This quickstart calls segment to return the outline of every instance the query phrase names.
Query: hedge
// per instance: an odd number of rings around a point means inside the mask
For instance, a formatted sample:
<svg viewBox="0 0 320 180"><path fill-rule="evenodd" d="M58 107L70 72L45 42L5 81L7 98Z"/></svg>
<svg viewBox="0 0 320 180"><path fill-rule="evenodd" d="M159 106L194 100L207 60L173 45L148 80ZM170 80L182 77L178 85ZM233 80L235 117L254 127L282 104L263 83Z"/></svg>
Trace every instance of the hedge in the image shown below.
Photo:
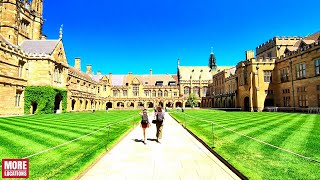
<svg viewBox="0 0 320 180"><path fill-rule="evenodd" d="M35 114L50 114L54 113L55 99L56 95L60 94L62 98L62 112L66 112L67 106L67 90L54 88L53 87L45 86L29 86L25 88L24 101L24 113L26 114L30 114L30 109L32 104L35 103L37 104L37 108Z"/></svg>

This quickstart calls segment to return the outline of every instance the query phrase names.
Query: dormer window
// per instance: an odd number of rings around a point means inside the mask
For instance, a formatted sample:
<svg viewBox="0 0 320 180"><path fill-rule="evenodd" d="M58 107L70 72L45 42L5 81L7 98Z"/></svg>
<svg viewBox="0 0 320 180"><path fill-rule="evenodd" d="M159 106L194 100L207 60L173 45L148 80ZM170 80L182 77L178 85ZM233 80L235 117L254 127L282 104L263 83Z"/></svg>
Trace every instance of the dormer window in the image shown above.
<svg viewBox="0 0 320 180"><path fill-rule="evenodd" d="M169 81L168 85L171 86L176 86L176 82L174 81Z"/></svg>
<svg viewBox="0 0 320 180"><path fill-rule="evenodd" d="M155 87L156 86L163 86L163 81L156 81Z"/></svg>

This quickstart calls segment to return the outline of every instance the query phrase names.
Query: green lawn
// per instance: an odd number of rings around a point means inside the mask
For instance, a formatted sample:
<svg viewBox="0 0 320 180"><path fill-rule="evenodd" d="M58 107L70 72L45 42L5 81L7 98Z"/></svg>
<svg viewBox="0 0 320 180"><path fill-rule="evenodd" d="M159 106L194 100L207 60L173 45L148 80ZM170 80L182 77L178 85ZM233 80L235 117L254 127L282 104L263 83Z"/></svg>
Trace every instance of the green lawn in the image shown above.
<svg viewBox="0 0 320 180"><path fill-rule="evenodd" d="M47 179L51 178L58 179L69 179L74 178L87 168L98 157L103 154L106 150L107 134L108 128L102 128L111 124L126 120L128 123L121 123L111 126L110 131L108 147L113 145L135 125L133 122L138 122L140 118L137 111L114 111L106 112L96 112L59 114L27 116L18 117L0 118L0 159L9 158L24 158L42 151L62 144L80 137L100 129L102 130L95 133L59 147L37 155L33 156L29 158L30 164L30 178L35 179Z"/></svg>
<svg viewBox="0 0 320 180"><path fill-rule="evenodd" d="M179 121L186 124L188 128L211 147L213 143L212 140L212 122L214 122L214 150L241 172L250 179L320 179L320 115L310 114L264 112L262 113L238 112L229 112L209 110L186 110L185 113L172 111L171 115ZM313 159L319 162L312 161L262 143L244 136L243 134L270 144ZM202 121L206 120L210 122ZM231 131L236 131L237 133Z"/></svg>

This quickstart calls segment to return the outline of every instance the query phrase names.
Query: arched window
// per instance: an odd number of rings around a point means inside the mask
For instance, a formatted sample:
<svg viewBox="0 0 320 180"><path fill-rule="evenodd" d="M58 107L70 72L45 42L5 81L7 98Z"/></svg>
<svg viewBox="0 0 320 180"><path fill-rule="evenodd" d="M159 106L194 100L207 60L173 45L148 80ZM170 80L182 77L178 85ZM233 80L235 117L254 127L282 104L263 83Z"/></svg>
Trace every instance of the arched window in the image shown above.
<svg viewBox="0 0 320 180"><path fill-rule="evenodd" d="M200 88L198 87L193 87L193 93L199 96L200 96Z"/></svg>
<svg viewBox="0 0 320 180"><path fill-rule="evenodd" d="M165 90L164 93L164 97L168 97L168 91Z"/></svg>
<svg viewBox="0 0 320 180"><path fill-rule="evenodd" d="M152 93L152 97L156 97L156 91L153 91Z"/></svg>
<svg viewBox="0 0 320 180"><path fill-rule="evenodd" d="M190 88L188 87L184 87L184 95L189 95L190 93Z"/></svg>
<svg viewBox="0 0 320 180"><path fill-rule="evenodd" d="M158 92L158 97L162 97L162 91L160 89Z"/></svg>

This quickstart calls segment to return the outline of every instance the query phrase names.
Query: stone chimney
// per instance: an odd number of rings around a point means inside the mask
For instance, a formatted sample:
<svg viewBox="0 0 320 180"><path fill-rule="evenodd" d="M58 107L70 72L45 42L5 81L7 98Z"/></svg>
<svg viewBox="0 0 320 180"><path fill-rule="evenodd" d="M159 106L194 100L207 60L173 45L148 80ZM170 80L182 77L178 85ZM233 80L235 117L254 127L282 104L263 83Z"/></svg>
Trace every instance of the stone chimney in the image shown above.
<svg viewBox="0 0 320 180"><path fill-rule="evenodd" d="M81 71L81 61L79 57L76 57L75 59L75 63L74 68L80 71Z"/></svg>
<svg viewBox="0 0 320 180"><path fill-rule="evenodd" d="M129 82L127 82L129 86L131 84L133 79L132 74L132 72L130 72L129 71L127 81Z"/></svg>
<svg viewBox="0 0 320 180"><path fill-rule="evenodd" d="M86 67L86 74L91 74L92 72L92 65L88 64Z"/></svg>
<svg viewBox="0 0 320 180"><path fill-rule="evenodd" d="M150 71L150 77L152 74L152 69L148 70Z"/></svg>
<svg viewBox="0 0 320 180"><path fill-rule="evenodd" d="M112 86L112 72L110 72L109 75L109 82Z"/></svg>
<svg viewBox="0 0 320 180"><path fill-rule="evenodd" d="M247 50L246 53L246 60L250 60L250 59L254 58L254 51L252 50Z"/></svg>
<svg viewBox="0 0 320 180"><path fill-rule="evenodd" d="M101 75L101 71L99 71L98 70L97 75Z"/></svg>

